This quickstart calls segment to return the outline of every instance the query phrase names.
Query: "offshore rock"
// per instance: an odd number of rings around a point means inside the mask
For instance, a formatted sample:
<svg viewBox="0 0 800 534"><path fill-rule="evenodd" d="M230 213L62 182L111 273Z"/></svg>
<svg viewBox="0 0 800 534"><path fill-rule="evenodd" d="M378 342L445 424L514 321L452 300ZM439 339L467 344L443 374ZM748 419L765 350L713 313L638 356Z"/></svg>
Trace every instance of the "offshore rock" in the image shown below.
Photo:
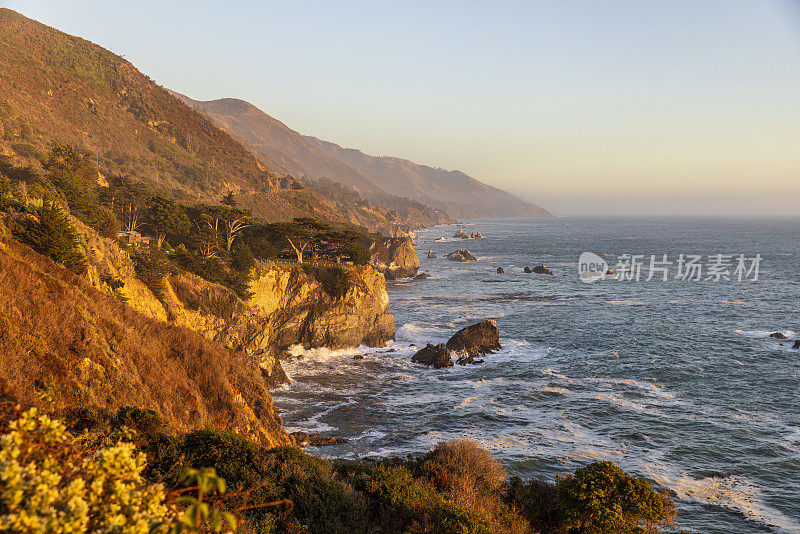
<svg viewBox="0 0 800 534"><path fill-rule="evenodd" d="M783 340L788 338L787 337L785 334L784 334L780 332L775 332L771 334L770 333L769 337Z"/></svg>
<svg viewBox="0 0 800 534"><path fill-rule="evenodd" d="M533 268L532 272L538 274L542 274L553 275L552 271L543 264L540 264Z"/></svg>
<svg viewBox="0 0 800 534"><path fill-rule="evenodd" d="M450 351L445 344L433 345L428 343L426 347L418 351L412 358L412 362L422 364L428 366L432 366L437 369L454 366L451 358Z"/></svg>
<svg viewBox="0 0 800 534"><path fill-rule="evenodd" d="M407 238L387 238L372 243L369 248L370 256L370 264L377 270L383 273L386 279L395 279L415 276L420 266L420 260L415 251L413 241Z"/></svg>
<svg viewBox="0 0 800 534"><path fill-rule="evenodd" d="M499 332L497 322L493 320L485 320L476 324L468 326L458 332L449 339L446 346L449 350L468 357L473 357L491 353L501 348L499 341ZM470 361L465 363L474 363Z"/></svg>
<svg viewBox="0 0 800 534"><path fill-rule="evenodd" d="M478 261L469 251L464 249L461 249L447 254L447 259L451 261L465 262L472 261Z"/></svg>
<svg viewBox="0 0 800 534"><path fill-rule="evenodd" d="M505 271L504 271L503 267L498 267L496 272L498 273L496 274L504 274Z"/></svg>
<svg viewBox="0 0 800 534"><path fill-rule="evenodd" d="M430 278L431 275L427 273L420 273L414 277L414 280L426 280L424 279Z"/></svg>

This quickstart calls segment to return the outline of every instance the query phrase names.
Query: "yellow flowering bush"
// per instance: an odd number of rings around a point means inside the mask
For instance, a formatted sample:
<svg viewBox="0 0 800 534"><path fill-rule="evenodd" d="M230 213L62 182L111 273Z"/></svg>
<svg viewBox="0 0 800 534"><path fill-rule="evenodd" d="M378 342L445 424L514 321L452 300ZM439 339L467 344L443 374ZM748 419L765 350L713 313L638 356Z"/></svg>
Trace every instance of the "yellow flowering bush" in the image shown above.
<svg viewBox="0 0 800 534"><path fill-rule="evenodd" d="M132 443L121 443L92 451L86 450L66 429L62 422L30 409L9 425L9 432L0 437L0 532L40 534L61 533L148 533L153 525L163 523L170 513L164 503L164 493L161 485L148 485L140 475L146 464L145 454L137 453Z"/></svg>

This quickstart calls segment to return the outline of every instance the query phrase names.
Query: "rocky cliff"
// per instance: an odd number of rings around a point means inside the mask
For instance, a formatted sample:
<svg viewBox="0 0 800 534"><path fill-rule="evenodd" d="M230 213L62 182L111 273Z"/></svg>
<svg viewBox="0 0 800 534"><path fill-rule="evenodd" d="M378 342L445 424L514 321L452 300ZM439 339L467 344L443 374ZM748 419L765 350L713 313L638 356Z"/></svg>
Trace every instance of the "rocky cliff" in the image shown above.
<svg viewBox="0 0 800 534"><path fill-rule="evenodd" d="M369 247L371 265L384 274L387 279L394 279L415 276L420 266L420 260L416 253L413 242L410 238L389 238L372 242Z"/></svg>
<svg viewBox="0 0 800 534"><path fill-rule="evenodd" d="M252 274L252 298L242 302L230 289L185 272L169 276L164 281L164 291L160 301L136 276L133 264L127 252L112 240L98 236L92 229L74 220L85 242L89 264L88 278L95 288L123 299L131 307L152 318L186 327L226 347L254 356L261 366L263 374L271 385L278 385L286 380L277 358L287 346L298 344L308 347L350 348L361 345L378 346L393 338L395 329L393 316L388 313L388 297L384 275L371 266L340 266L347 273L348 287L341 296L332 296L310 268L308 273L298 264L291 262L261 262ZM402 264L400 252L409 248L398 245L391 249Z"/></svg>

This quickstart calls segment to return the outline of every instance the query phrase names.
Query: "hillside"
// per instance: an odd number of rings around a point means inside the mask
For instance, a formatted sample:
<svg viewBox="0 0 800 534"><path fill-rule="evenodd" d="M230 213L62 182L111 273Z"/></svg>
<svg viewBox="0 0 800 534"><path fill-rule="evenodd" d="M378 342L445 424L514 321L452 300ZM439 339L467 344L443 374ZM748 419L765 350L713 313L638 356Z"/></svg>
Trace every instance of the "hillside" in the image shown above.
<svg viewBox="0 0 800 534"><path fill-rule="evenodd" d="M534 217L550 215L546 210L497 188L483 183L457 170L450 171L417 164L401 158L371 156L354 149L347 149L333 143L311 137L305 138L327 154L343 162L386 191L390 194L402 196L442 209L452 216L459 218L482 217Z"/></svg>
<svg viewBox="0 0 800 534"><path fill-rule="evenodd" d="M3 153L40 160L54 144L69 144L93 153L103 175L126 175L155 185L175 197L216 197L228 190L241 191L269 190L278 187L275 178L239 143L149 79L126 60L86 40L65 34L7 9L0 9L0 106L0 135Z"/></svg>
<svg viewBox="0 0 800 534"><path fill-rule="evenodd" d="M353 188L364 198L377 205L392 209L400 199L408 199L434 208L456 217L547 216L547 211L497 188L485 184L459 171L449 171L416 164L400 158L370 156L356 150L343 148L333 143L302 135L246 101L230 98L207 101L198 101L172 92L191 107L205 114L216 124L250 147L265 165L276 173L288 172L294 176L312 179L327 178Z"/></svg>
<svg viewBox="0 0 800 534"><path fill-rule="evenodd" d="M278 445L291 443L272 407L272 401L255 360L243 353L230 351L192 331L146 317L116 298L91 287L87 281L7 236L0 225L0 381L13 397L26 404L38 402L40 392L47 392L59 408L113 411L125 406L135 406L156 410L173 431L185 431L207 427L251 433L266 445Z"/></svg>
<svg viewBox="0 0 800 534"><path fill-rule="evenodd" d="M391 195L342 162L326 153L305 137L246 101L230 98L207 101L198 101L173 91L174 95L191 107L207 115L213 122L249 147L265 166L277 174L289 174L302 179L313 189L317 180L329 179L349 187L376 207L392 211L411 227L429 226L450 222L447 214L401 196Z"/></svg>

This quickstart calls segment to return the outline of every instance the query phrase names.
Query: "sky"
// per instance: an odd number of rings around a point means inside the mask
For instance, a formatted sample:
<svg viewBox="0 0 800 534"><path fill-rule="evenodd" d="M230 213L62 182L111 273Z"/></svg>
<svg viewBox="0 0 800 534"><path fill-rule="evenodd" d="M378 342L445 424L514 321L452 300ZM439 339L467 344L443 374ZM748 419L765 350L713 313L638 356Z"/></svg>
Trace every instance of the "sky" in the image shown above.
<svg viewBox="0 0 800 534"><path fill-rule="evenodd" d="M201 100L229 97L244 98L298 131L372 154L398 156L423 164L459 170L536 203L560 215L800 215L800 0L539 1L412 1L324 2L90 1L0 0L0 4L61 30L93 41L123 56L161 85Z"/></svg>

